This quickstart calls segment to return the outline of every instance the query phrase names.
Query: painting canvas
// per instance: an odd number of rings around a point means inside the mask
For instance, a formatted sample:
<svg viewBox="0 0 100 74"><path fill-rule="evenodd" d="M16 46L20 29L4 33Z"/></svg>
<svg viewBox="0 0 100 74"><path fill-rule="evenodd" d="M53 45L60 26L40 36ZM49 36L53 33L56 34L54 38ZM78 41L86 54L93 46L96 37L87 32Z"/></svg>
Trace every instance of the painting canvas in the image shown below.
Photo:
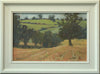
<svg viewBox="0 0 100 74"><path fill-rule="evenodd" d="M13 61L87 61L87 13L13 13L13 57Z"/></svg>

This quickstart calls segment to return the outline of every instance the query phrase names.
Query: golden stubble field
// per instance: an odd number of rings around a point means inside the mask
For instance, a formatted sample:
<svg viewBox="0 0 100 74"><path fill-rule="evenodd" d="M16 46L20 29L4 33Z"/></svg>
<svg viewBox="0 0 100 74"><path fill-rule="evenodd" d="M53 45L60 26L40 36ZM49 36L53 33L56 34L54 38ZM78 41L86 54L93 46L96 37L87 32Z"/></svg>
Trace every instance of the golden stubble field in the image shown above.
<svg viewBox="0 0 100 74"><path fill-rule="evenodd" d="M73 41L72 39L73 46L69 46L68 44L68 40L65 40L58 46L50 48L39 48L41 49L33 48L28 49L26 48L27 49L21 48L13 48L13 61L86 61L87 59L87 41L84 39L79 39L81 40L75 39Z"/></svg>

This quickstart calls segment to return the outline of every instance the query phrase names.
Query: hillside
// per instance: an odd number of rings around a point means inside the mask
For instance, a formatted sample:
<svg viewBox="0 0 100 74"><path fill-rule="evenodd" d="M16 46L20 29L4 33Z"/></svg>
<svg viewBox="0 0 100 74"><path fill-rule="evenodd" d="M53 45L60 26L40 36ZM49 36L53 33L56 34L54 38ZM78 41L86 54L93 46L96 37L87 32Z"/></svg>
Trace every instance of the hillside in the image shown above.
<svg viewBox="0 0 100 74"><path fill-rule="evenodd" d="M39 20L20 20L20 24L22 25L26 25L28 28L29 29L39 30L39 31L43 33L47 31L51 31L53 33L58 33L59 31L60 25L59 27L58 22L62 21L60 20L55 20L55 22L47 19L41 19ZM86 27L86 21L81 21L81 23L79 25L84 28Z"/></svg>

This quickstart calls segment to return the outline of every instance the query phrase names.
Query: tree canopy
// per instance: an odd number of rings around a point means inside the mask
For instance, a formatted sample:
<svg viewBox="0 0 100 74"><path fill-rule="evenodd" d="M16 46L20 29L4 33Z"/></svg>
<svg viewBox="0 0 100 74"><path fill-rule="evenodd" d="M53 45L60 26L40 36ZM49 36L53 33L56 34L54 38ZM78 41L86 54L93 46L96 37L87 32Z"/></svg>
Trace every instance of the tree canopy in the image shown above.
<svg viewBox="0 0 100 74"><path fill-rule="evenodd" d="M61 25L60 32L59 31L59 36L63 39L68 39L69 40L69 44L71 47L72 44L71 39L77 38L82 34L81 30L81 26L78 24L82 21L79 21L83 19L79 17L78 18L78 14L71 13L65 14L65 19L61 19L63 20L58 24Z"/></svg>

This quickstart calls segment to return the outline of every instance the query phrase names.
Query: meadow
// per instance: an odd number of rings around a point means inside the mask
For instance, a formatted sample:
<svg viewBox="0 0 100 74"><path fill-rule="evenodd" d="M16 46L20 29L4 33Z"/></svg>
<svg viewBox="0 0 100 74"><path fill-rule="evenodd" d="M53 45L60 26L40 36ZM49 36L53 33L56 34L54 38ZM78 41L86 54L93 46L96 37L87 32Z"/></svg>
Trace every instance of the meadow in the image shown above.
<svg viewBox="0 0 100 74"><path fill-rule="evenodd" d="M60 25L59 27L58 22L61 22L61 20L55 20L55 22L52 21L48 19L43 19L39 20L20 20L20 24L22 25L26 25L28 28L29 29L39 30L39 31L43 33L47 31L50 31L54 33L58 33L59 31ZM83 21L80 22L79 25L84 28L86 27L86 24L87 22L83 20Z"/></svg>
<svg viewBox="0 0 100 74"><path fill-rule="evenodd" d="M87 52L86 48L87 50L86 44L86 42L87 44L86 39L74 39L72 40L73 46L69 46L68 44L68 40L64 40L64 41L60 43L60 45L55 47L49 48L39 48L41 49L33 48L28 49L30 48L23 49L25 48L16 48L15 46L14 51L14 55L13 60L16 61L86 61L87 59L86 55L87 57ZM28 43L28 45L33 45L32 43ZM20 45L22 45L25 43L21 42Z"/></svg>

